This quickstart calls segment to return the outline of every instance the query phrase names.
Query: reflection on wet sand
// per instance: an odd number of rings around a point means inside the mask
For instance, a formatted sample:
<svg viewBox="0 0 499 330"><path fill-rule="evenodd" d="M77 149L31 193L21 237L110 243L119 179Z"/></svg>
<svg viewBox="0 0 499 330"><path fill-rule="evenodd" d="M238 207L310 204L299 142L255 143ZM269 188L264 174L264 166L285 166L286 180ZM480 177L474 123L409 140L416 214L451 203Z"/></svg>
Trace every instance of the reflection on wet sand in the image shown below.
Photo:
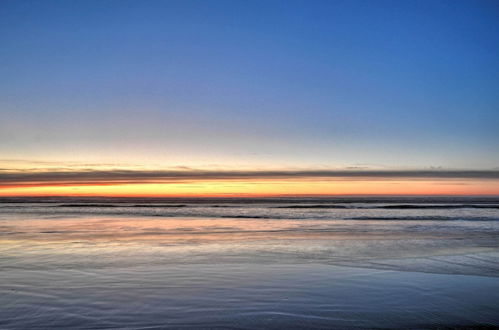
<svg viewBox="0 0 499 330"><path fill-rule="evenodd" d="M0 223L2 231L1 245L2 259L16 262L4 264L4 267L27 267L31 264L46 267L50 265L65 268L72 267L79 260L85 260L86 266L99 267L110 265L131 265L144 263L157 264L218 262L281 263L316 263L399 270L411 270L442 273L499 276L499 266L497 250L497 232L491 228L494 224L481 224L465 222L425 221L427 222L378 220L366 221L338 220L256 219L222 218L179 218L107 216L49 217L24 215L13 219L3 218Z"/></svg>

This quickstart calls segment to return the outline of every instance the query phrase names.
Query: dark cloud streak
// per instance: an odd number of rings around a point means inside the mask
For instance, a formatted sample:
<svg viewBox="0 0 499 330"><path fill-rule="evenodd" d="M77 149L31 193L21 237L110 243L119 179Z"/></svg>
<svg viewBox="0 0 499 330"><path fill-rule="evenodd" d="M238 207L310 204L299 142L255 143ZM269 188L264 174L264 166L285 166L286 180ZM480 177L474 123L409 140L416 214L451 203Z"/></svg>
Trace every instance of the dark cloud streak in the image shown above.
<svg viewBox="0 0 499 330"><path fill-rule="evenodd" d="M291 171L287 170L257 171L230 171L182 170L156 171L122 170L99 171L95 170L69 171L35 171L31 172L19 171L5 171L0 171L0 187L47 185L103 185L122 184L161 183L166 184L170 183L193 182L209 180L259 180L280 179L285 180L300 179L323 179L338 180L342 179L359 180L363 179L382 180L405 179L471 179L494 180L499 179L499 170L303 170Z"/></svg>

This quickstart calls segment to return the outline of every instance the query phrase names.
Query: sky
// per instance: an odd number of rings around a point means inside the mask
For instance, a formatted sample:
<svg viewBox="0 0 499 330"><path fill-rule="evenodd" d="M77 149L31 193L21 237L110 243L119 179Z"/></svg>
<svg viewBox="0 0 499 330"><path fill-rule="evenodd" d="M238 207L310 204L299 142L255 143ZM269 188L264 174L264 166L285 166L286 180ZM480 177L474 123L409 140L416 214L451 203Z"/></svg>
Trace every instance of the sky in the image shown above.
<svg viewBox="0 0 499 330"><path fill-rule="evenodd" d="M217 195L386 194L499 194L499 2L486 0L454 1L431 0L383 1L239 1L235 0L175 1L50 1L2 0L0 4L0 195Z"/></svg>

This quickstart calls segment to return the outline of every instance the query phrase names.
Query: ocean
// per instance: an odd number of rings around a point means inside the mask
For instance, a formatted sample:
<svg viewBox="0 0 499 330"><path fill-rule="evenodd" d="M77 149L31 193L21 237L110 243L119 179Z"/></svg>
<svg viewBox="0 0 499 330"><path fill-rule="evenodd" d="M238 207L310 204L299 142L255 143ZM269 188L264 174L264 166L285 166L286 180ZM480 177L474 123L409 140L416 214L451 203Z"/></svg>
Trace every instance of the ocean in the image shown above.
<svg viewBox="0 0 499 330"><path fill-rule="evenodd" d="M0 329L6 329L285 329L413 329L438 329L499 328L499 198L488 197L370 197L203 198L132 198L76 197L0 198Z"/></svg>

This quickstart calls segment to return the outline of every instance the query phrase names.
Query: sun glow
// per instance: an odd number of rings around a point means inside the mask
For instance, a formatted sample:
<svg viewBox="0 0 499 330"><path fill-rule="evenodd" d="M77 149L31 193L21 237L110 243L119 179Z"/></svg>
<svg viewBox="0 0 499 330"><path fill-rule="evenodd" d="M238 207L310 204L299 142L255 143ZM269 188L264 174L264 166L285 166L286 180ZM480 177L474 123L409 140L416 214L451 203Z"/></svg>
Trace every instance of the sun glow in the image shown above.
<svg viewBox="0 0 499 330"><path fill-rule="evenodd" d="M432 195L459 195L463 194L484 195L499 195L499 181L463 180L324 180L318 179L288 180L209 180L172 183L148 183L126 184L56 185L44 184L29 186L0 187L0 196L46 196L50 195L81 196L268 196L291 195L333 195L366 194L392 195L401 194Z"/></svg>

